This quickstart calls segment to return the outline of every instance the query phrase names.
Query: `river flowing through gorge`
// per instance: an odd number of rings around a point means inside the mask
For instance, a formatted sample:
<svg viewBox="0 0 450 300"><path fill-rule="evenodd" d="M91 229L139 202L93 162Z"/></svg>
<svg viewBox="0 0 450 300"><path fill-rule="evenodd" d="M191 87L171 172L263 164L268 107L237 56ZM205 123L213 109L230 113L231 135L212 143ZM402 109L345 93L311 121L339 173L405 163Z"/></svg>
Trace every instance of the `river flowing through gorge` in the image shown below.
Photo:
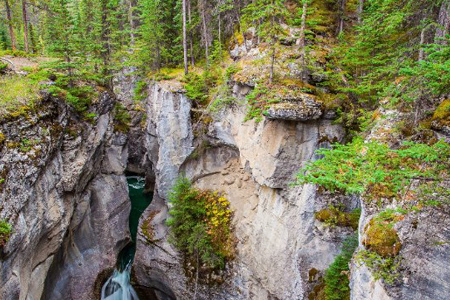
<svg viewBox="0 0 450 300"><path fill-rule="evenodd" d="M145 183L145 178L137 176L128 176L127 180L129 191L129 195L132 207L130 212L129 225L132 242L127 245L119 254L116 268L111 276L102 287L101 294L101 300L139 300L139 299L130 281L131 271L136 249L136 239L140 217L144 211L149 205L152 199L151 193L144 193Z"/></svg>

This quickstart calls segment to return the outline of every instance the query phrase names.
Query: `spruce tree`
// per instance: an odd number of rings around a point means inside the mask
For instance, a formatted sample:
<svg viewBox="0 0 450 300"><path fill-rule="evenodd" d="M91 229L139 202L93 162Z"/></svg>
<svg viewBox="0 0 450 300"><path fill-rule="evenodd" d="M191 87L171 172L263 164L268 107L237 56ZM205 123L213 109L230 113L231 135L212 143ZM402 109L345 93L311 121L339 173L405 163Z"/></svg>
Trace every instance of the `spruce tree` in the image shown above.
<svg viewBox="0 0 450 300"><path fill-rule="evenodd" d="M244 11L244 18L249 22L258 23L257 32L258 36L263 40L269 43L270 49L271 64L270 67L270 76L269 81L273 84L274 74L274 67L277 49L279 48L279 42L284 33L281 23L288 14L288 12L282 0L258 0L246 7Z"/></svg>

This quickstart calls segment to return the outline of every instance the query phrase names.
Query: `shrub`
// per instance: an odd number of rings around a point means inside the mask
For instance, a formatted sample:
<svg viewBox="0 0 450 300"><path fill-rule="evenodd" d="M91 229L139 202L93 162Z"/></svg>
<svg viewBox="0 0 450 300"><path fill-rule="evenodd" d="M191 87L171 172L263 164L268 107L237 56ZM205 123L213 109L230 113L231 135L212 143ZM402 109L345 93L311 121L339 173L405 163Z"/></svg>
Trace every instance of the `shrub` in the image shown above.
<svg viewBox="0 0 450 300"><path fill-rule="evenodd" d="M0 220L0 248L3 248L6 244L7 243L12 232L12 227L9 223L4 220Z"/></svg>
<svg viewBox="0 0 450 300"><path fill-rule="evenodd" d="M169 200L172 206L169 211L170 216L167 223L171 230L171 241L185 256L188 261L193 261L198 273L199 265L203 265L210 269L224 268L226 261L231 260L234 255L234 238L232 233L231 224L232 214L229 201L219 193L207 190L202 190L193 188L189 180L185 178L181 177L177 181L169 195Z"/></svg>
<svg viewBox="0 0 450 300"><path fill-rule="evenodd" d="M358 245L357 235L352 235L344 241L341 253L337 256L334 261L325 272L324 280L325 288L325 295L327 300L339 300L350 299L350 291L348 274L349 270L349 263L355 250Z"/></svg>

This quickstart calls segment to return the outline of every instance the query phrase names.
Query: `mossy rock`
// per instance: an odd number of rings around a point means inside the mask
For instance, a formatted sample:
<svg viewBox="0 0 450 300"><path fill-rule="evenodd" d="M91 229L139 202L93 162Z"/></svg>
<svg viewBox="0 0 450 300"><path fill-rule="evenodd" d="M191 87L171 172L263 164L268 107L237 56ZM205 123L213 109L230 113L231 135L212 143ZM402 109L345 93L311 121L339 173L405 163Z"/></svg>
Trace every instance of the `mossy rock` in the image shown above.
<svg viewBox="0 0 450 300"><path fill-rule="evenodd" d="M315 213L315 218L321 222L323 222L329 225L339 226L344 227L352 227L355 231L358 227L360 213L359 209L349 212L344 212L333 206L328 207L330 208L323 209Z"/></svg>
<svg viewBox="0 0 450 300"><path fill-rule="evenodd" d="M375 252L383 257L390 257L397 256L401 249L402 245L397 233L390 223L374 219L373 218L365 228L365 237L363 241L363 245L368 249Z"/></svg>
<svg viewBox="0 0 450 300"><path fill-rule="evenodd" d="M448 100L444 100L435 111L433 115L433 119L436 120L450 120L450 99L446 99Z"/></svg>
<svg viewBox="0 0 450 300"><path fill-rule="evenodd" d="M431 127L435 129L442 130L446 127L448 132L450 125L450 99L447 99L442 102L434 112L432 119L432 125Z"/></svg>

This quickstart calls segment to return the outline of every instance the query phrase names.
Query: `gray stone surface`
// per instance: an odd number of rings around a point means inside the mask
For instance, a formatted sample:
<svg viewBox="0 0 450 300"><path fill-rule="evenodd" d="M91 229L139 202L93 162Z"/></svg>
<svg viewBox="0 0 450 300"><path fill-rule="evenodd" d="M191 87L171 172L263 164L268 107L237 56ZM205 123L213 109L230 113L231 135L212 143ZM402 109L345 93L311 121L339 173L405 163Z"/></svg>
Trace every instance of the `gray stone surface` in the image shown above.
<svg viewBox="0 0 450 300"><path fill-rule="evenodd" d="M314 219L316 192L314 186L290 187L300 166L312 158L321 138L326 135L331 139L340 139L344 133L341 128L325 120L308 123L296 123L279 120L256 123L252 121L243 123L245 112L237 108L221 114L220 120L210 126L208 136L213 145L193 158L184 159L180 169L200 188L220 190L226 193L235 212L234 222L236 234L239 241L237 246L238 256L228 271L225 284L221 286L199 286L199 299L303 299L310 287L307 282L309 269L314 267L322 271L331 263L339 248L339 241L350 232L326 229ZM167 228L164 224L167 217L167 202L160 198L147 211L141 221L141 226L150 218L155 238L150 242L140 228L138 236L138 246L134 269L139 285L154 287L159 284L170 288L178 299L192 299L193 284L184 277L182 258L167 241ZM169 158L177 154L179 149L172 147L165 151L156 151L159 165L163 154ZM162 142L161 131L149 130L149 140ZM162 180L157 178L166 173L161 171L162 165L156 174L158 183ZM192 147L193 142L184 144L186 148ZM173 174L178 174L180 170L173 168ZM178 129L177 122L172 132ZM151 97L149 101L157 101ZM237 87L236 93L241 94ZM157 280L162 275L163 280Z"/></svg>
<svg viewBox="0 0 450 300"><path fill-rule="evenodd" d="M25 118L3 122L0 126L9 146L1 148L0 169L6 173L6 179L0 192L1 198L0 218L6 218L13 226L14 230L9 242L2 251L2 262L0 266L0 298L6 300L29 299L94 299L94 283L99 273L114 266L117 255L129 238L128 227L129 204L126 183L123 175L127 152L120 148L125 144L112 133L113 122L109 112L115 100L107 94L102 94L95 106L104 113L97 118L95 125L77 120L64 103L46 96L41 110Z"/></svg>

